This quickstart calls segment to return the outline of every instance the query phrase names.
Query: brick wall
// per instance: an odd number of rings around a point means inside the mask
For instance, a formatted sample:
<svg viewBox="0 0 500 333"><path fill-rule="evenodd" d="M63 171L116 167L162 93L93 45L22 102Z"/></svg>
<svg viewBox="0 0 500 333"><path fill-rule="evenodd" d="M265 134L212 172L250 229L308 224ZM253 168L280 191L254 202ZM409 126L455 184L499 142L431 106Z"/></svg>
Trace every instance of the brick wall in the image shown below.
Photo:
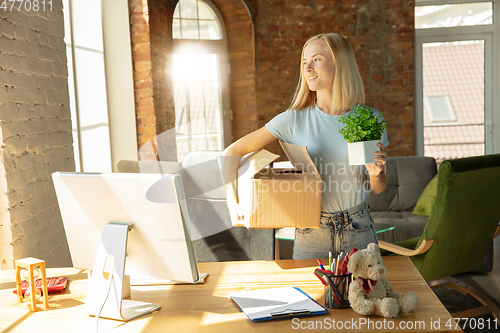
<svg viewBox="0 0 500 333"><path fill-rule="evenodd" d="M155 106L156 120L156 129L157 133L161 133L161 140L157 140L157 147L160 158L165 161L177 161L177 152L175 140L175 109L172 79L169 74L170 72L171 56L173 52L172 29L172 19L175 6L176 0L148 0L149 6L151 53L151 66L153 81L153 98Z"/></svg>
<svg viewBox="0 0 500 333"><path fill-rule="evenodd" d="M213 2L220 11L224 21L227 36L228 46L228 55L231 67L230 86L231 107L233 112L233 122L232 133L235 140L259 128L256 93L255 76L255 46L254 25L249 12L243 1L239 0L214 0Z"/></svg>
<svg viewBox="0 0 500 333"><path fill-rule="evenodd" d="M326 32L339 32L347 38L354 50L366 91L366 104L380 110L388 122L388 135L391 143L387 152L392 156L413 155L413 59L414 19L413 15L414 1L391 0L248 0L212 0L223 16L228 38L228 50L231 68L230 89L233 114L233 136L235 140L259 128L273 117L286 109L290 103L298 80L301 48L310 36ZM164 29L170 29L172 13L176 0L169 3L170 9L164 19ZM268 148L273 151L280 152L276 144ZM252 22L249 10L255 18Z"/></svg>
<svg viewBox="0 0 500 333"><path fill-rule="evenodd" d="M176 0L153 1L141 0L129 0L131 31L135 97L136 103L136 116L138 140L138 149L150 140L154 140L157 153L164 161L177 161L177 155L175 140L175 131L166 131L175 127L175 114L172 82L170 76L168 75L172 50L172 35L171 31L173 12ZM139 160L153 160L157 158L152 151L146 151L142 149L139 154ZM155 140L156 136L163 133L161 140Z"/></svg>
<svg viewBox="0 0 500 333"><path fill-rule="evenodd" d="M1 201L1 216L0 239L11 240L11 244L1 243L2 268L12 267L12 254L15 259L32 256L45 260L49 267L72 265L52 181L51 174L56 171L74 171L74 161L69 103L67 62L66 55L62 6L62 0L54 0L52 10L33 12L15 10L8 12L0 9L0 123L2 144L0 150L4 169L0 174L2 186Z"/></svg>

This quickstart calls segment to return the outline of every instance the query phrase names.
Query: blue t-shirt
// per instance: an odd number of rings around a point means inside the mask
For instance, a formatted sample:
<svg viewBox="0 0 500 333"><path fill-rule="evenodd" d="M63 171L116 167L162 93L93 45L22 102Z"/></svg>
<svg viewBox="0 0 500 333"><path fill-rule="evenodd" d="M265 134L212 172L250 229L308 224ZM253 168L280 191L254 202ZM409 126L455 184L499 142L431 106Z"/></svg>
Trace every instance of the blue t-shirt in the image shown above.
<svg viewBox="0 0 500 333"><path fill-rule="evenodd" d="M297 110L288 110L274 117L265 126L277 139L290 143L307 147L308 152L322 178L323 185L322 206L322 211L331 213L346 210L358 205L367 200L369 190L369 177L365 166L350 166L348 158L347 143L338 130L346 125L339 122L340 115L330 115L325 113L316 106ZM386 131L384 131L381 141L385 147L389 144ZM380 111L372 109L377 115L381 116ZM352 109L343 115L353 114Z"/></svg>

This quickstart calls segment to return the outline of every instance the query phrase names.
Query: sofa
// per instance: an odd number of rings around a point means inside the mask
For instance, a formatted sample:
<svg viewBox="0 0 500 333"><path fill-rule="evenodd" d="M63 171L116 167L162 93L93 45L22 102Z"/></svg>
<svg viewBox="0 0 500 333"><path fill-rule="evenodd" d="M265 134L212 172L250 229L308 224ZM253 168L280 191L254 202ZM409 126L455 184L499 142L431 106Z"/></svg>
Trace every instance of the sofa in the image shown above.
<svg viewBox="0 0 500 333"><path fill-rule="evenodd" d="M437 173L437 166L434 158L430 157L416 156L406 156L404 157L387 157L386 169L388 176L388 183L386 189L379 194L369 193L369 201L370 211L375 224L386 223L395 225L394 229L376 234L378 239L391 243L413 238L422 235L425 226L427 221L427 216L417 215L412 213L422 193L427 185Z"/></svg>

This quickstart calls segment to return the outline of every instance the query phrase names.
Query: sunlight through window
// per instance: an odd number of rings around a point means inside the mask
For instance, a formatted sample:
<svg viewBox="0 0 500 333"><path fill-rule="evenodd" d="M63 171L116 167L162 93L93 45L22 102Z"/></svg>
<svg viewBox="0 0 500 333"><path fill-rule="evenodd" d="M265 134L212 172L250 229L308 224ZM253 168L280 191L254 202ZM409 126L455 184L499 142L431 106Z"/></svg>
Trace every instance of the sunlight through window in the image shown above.
<svg viewBox="0 0 500 333"><path fill-rule="evenodd" d="M214 12L205 2L197 0L179 0L174 12L173 23L173 39L199 39L218 40L222 39L222 35L221 28Z"/></svg>
<svg viewBox="0 0 500 333"><path fill-rule="evenodd" d="M189 152L203 150L224 150L225 135L232 133L225 124L232 124L226 119L231 113L222 110L229 110L228 86L223 90L223 83L227 84L229 80L229 68L227 56L227 44L224 34L222 17L213 3L201 0L179 0L174 12L174 20L172 24L172 29L174 40L174 54L172 59L171 74L174 89L175 111L175 120L177 155L180 162Z"/></svg>

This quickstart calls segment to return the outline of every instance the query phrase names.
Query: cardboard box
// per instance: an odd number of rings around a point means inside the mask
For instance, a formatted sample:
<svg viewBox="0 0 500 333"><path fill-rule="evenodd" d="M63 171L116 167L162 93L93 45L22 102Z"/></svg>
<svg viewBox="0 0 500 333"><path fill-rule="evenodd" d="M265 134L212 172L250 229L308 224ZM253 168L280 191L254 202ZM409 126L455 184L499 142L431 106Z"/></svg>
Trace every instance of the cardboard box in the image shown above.
<svg viewBox="0 0 500 333"><path fill-rule="evenodd" d="M306 147L280 142L282 147L294 168L290 169L265 168L280 156L262 149L251 154L244 159L240 165L238 179L238 190L239 202L243 209L244 213L243 225L250 229L261 229L293 227L304 228L319 228L320 223L322 182L319 174L307 151Z"/></svg>

